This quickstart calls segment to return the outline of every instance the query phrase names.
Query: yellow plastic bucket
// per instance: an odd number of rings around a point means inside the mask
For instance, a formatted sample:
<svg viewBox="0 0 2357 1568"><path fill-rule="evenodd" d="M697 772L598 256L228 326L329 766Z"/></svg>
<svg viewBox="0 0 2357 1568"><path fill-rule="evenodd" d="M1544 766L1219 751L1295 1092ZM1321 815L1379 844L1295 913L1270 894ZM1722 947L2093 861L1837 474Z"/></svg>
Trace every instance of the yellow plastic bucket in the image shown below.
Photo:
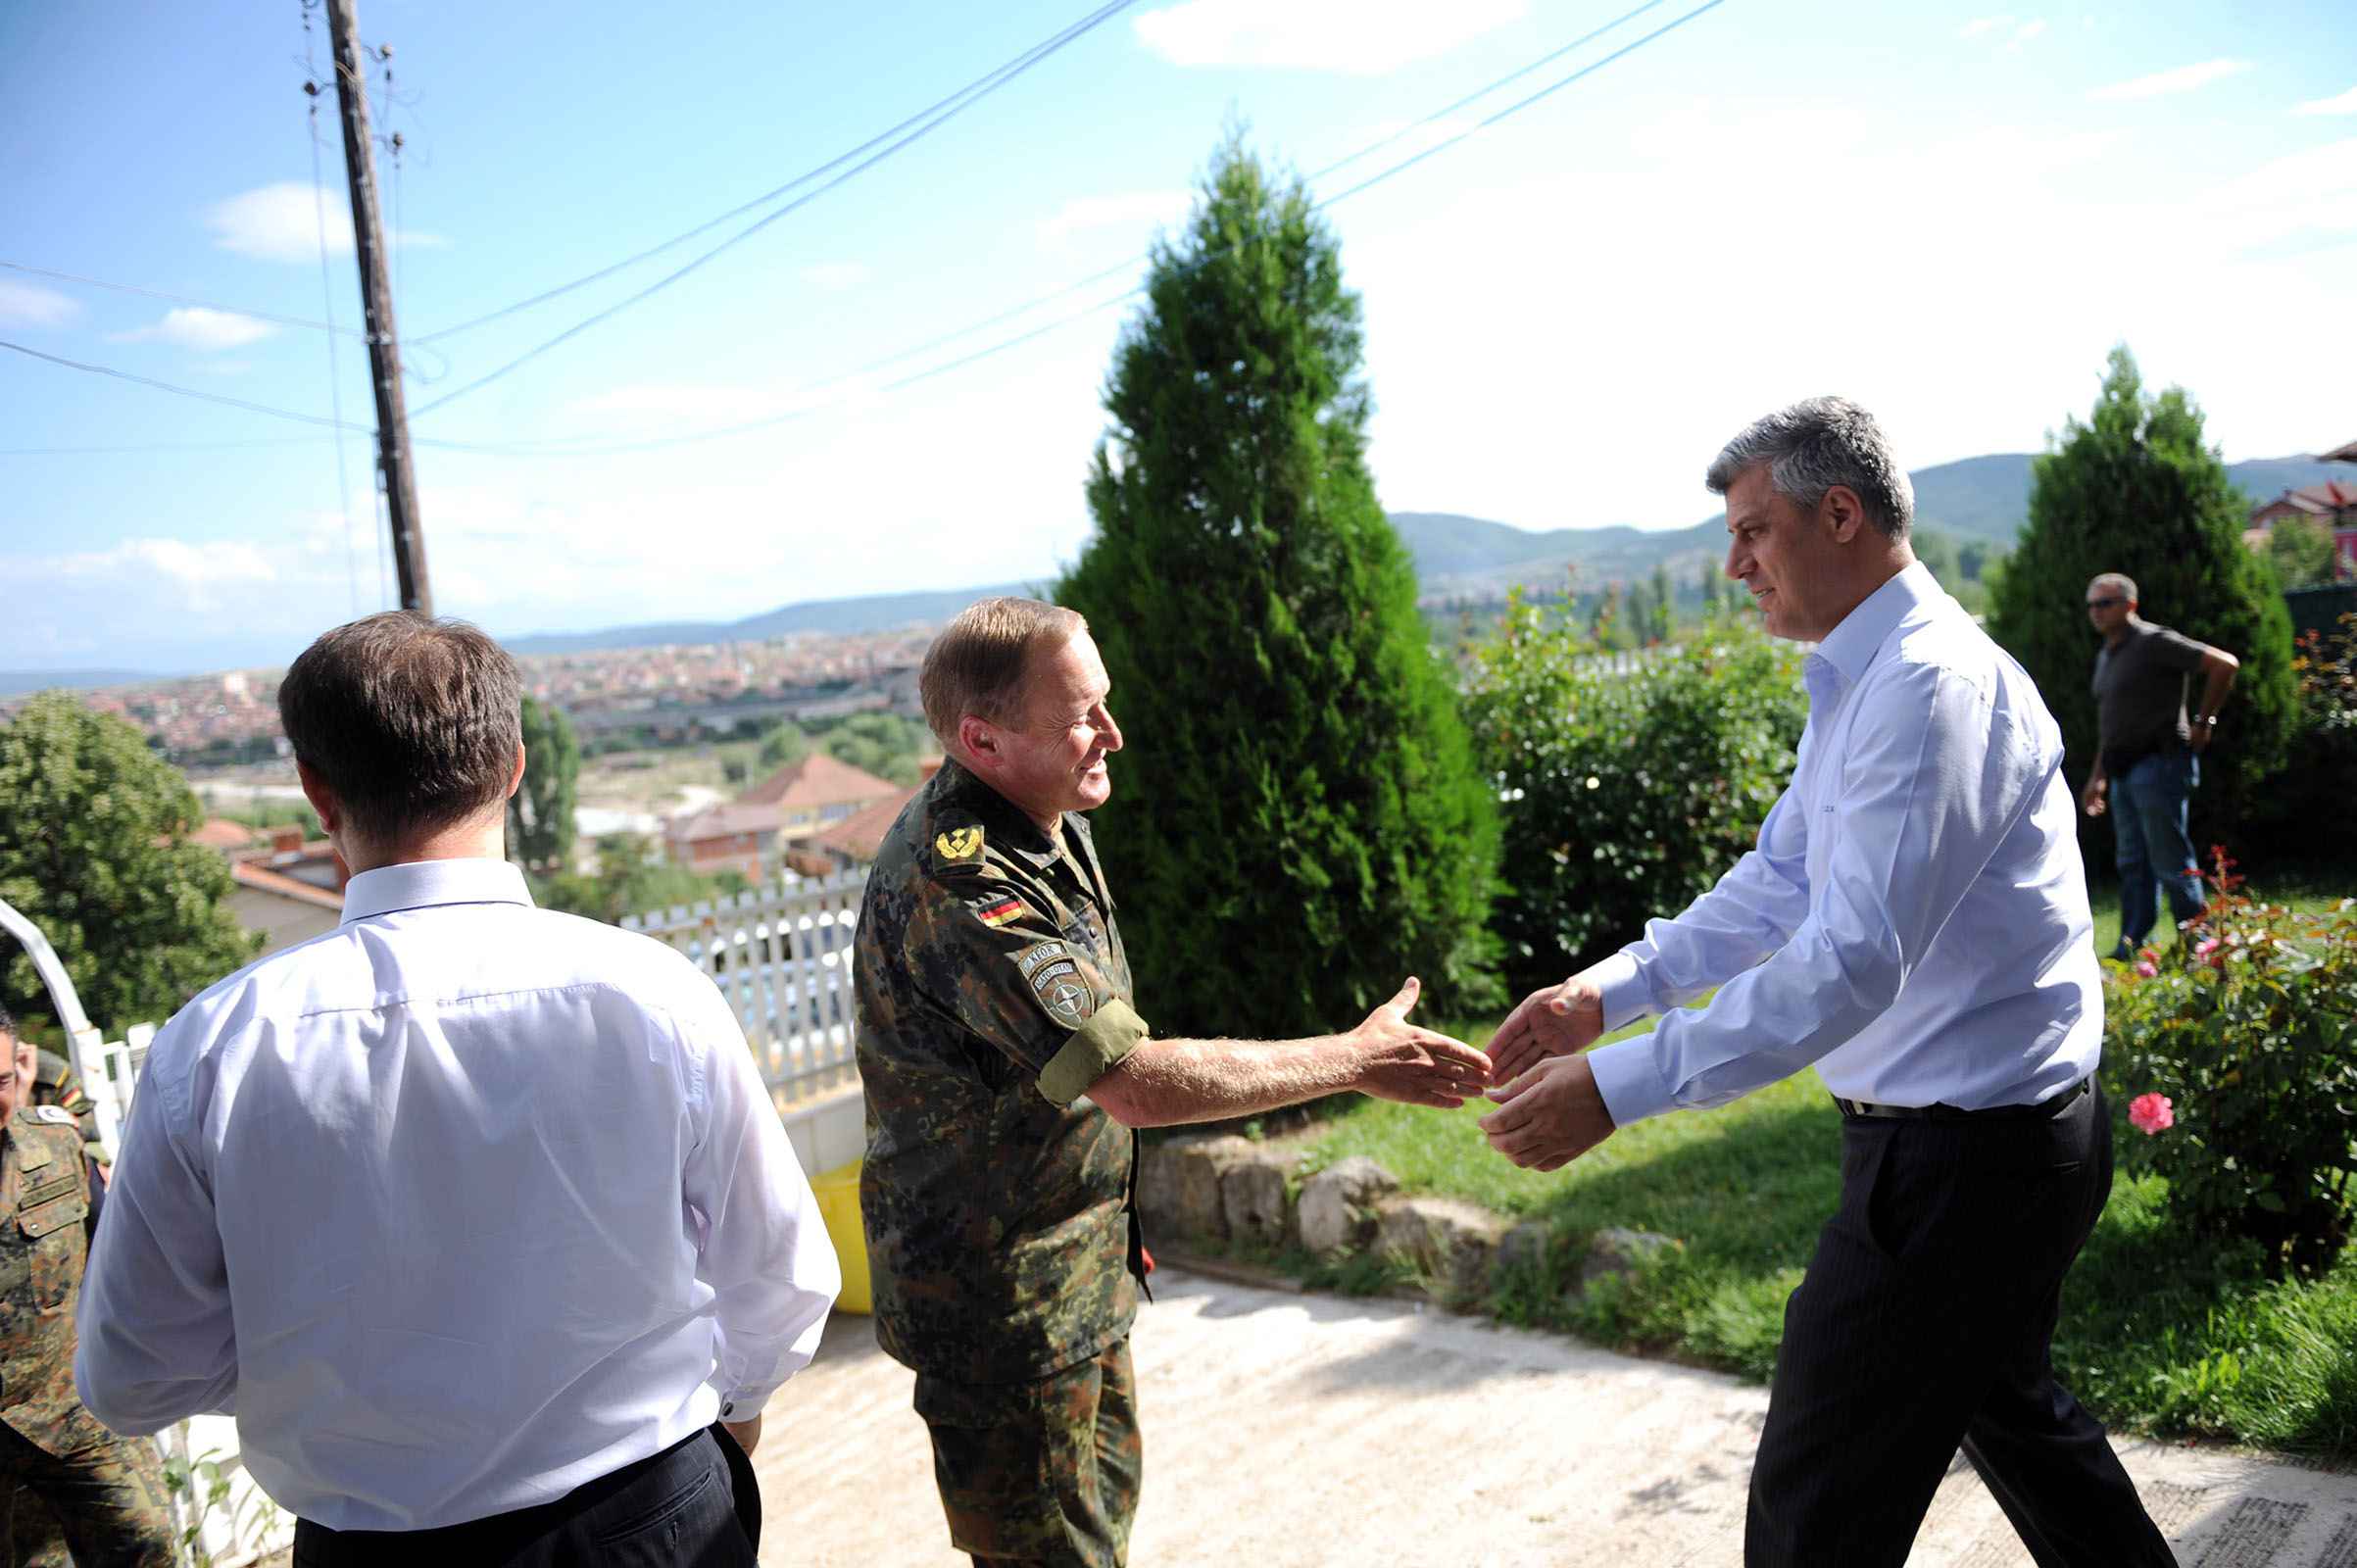
<svg viewBox="0 0 2357 1568"><path fill-rule="evenodd" d="M872 1311L870 1278L859 1205L860 1162L857 1160L812 1178L811 1185L826 1230L839 1259L844 1283L835 1309L863 1314Z"/></svg>

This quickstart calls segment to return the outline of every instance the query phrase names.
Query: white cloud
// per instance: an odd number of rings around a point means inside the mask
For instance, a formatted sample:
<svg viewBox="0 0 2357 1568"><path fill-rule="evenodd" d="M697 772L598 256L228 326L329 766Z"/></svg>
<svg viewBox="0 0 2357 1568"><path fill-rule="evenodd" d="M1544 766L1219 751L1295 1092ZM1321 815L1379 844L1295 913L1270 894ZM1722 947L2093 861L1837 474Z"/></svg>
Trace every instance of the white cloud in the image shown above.
<svg viewBox="0 0 2357 1568"><path fill-rule="evenodd" d="M825 292L842 292L860 286L869 280L871 272L865 265L855 262L833 262L805 267L800 273L803 281Z"/></svg>
<svg viewBox="0 0 2357 1568"><path fill-rule="evenodd" d="M1146 229L1178 224L1188 214L1193 200L1187 191L1157 190L1067 199L1056 213L1038 223L1038 236L1044 244L1063 245L1079 234L1109 228L1126 228L1140 231L1141 240Z"/></svg>
<svg viewBox="0 0 2357 1568"><path fill-rule="evenodd" d="M2304 116L2336 116L2357 115L2357 86L2333 97L2303 102L2290 112Z"/></svg>
<svg viewBox="0 0 2357 1568"><path fill-rule="evenodd" d="M2221 59L2157 73L2092 90L2087 95L2090 101L2104 102L2136 101L2195 90L2216 81L2251 70L2250 61Z"/></svg>
<svg viewBox="0 0 2357 1568"><path fill-rule="evenodd" d="M320 255L321 226L319 192L296 181L282 181L236 195L214 205L205 214L206 226L214 232L216 247L259 260L288 263L315 263ZM349 209L340 198L327 196L324 224L326 253L333 258L351 254L354 248ZM448 240L438 235L402 229L388 241L398 249L447 248Z"/></svg>
<svg viewBox="0 0 2357 1568"><path fill-rule="evenodd" d="M108 334L109 341L125 343L160 342L202 351L221 351L242 347L276 334L277 326L243 315L201 307L171 309L159 321L133 330Z"/></svg>
<svg viewBox="0 0 2357 1568"><path fill-rule="evenodd" d="M52 290L0 277L0 327L52 327L65 325L79 317L80 308L76 302Z"/></svg>
<svg viewBox="0 0 2357 1568"><path fill-rule="evenodd" d="M1957 37L1964 39L1975 38L2014 24L2015 19L2009 15L1975 18L1959 27Z"/></svg>
<svg viewBox="0 0 2357 1568"><path fill-rule="evenodd" d="M2007 47L2012 50L2017 50L2044 33L2047 29L2047 23L2041 19L2035 19L2020 25L2013 34Z"/></svg>
<svg viewBox="0 0 2357 1568"><path fill-rule="evenodd" d="M1173 65L1297 69L1378 75L1440 54L1526 16L1529 0L1457 0L1446 6L1423 0L1294 0L1283 5L1264 0L1185 0L1181 3L1138 16L1132 24L1144 46Z"/></svg>

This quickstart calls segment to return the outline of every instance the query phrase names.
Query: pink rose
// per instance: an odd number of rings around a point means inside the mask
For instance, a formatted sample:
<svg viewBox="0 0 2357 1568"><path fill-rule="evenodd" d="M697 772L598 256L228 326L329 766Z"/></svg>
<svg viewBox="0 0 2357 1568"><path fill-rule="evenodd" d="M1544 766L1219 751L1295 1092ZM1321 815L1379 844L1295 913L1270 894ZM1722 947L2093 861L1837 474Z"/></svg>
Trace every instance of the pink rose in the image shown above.
<svg viewBox="0 0 2357 1568"><path fill-rule="evenodd" d="M2158 972L2156 963L2150 957L2139 957L2134 965L2135 972L2144 978L2155 978Z"/></svg>
<svg viewBox="0 0 2357 1568"><path fill-rule="evenodd" d="M2174 1125L2173 1102L2167 1097L2157 1093L2147 1093L2134 1098L2129 1108L2129 1121L2134 1128L2149 1136L2168 1130Z"/></svg>

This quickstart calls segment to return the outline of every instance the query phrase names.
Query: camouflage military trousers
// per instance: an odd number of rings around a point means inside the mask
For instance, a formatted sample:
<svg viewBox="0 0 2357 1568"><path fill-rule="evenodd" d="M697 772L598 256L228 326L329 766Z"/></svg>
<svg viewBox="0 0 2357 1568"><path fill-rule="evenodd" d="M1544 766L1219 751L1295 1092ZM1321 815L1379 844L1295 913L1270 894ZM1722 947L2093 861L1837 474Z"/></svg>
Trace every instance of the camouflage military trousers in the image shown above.
<svg viewBox="0 0 2357 1568"><path fill-rule="evenodd" d="M85 1419L73 1424L94 1435L64 1455L52 1454L2 1424L0 1430L0 1544L5 1544L15 1568L63 1568L69 1548L75 1568L172 1568L174 1561L170 1504L158 1452L151 1442L118 1438ZM39 1519L50 1519L61 1538L40 1539L40 1533L17 1527Z"/></svg>
<svg viewBox="0 0 2357 1568"><path fill-rule="evenodd" d="M1066 1568L1122 1568L1142 1481L1142 1453L1130 1350L1126 1337L1095 1358L1044 1380L1010 1385L977 1385L919 1375L913 1404L930 1431L937 1483L955 1546L981 1564L1033 1564Z"/></svg>

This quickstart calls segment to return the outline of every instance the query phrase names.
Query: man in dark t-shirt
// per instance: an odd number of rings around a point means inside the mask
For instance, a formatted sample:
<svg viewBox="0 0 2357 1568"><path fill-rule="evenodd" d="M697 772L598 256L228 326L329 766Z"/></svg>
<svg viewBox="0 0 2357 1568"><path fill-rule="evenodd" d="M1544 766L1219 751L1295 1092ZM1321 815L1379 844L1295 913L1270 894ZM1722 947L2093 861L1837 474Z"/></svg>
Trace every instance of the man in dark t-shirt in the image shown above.
<svg viewBox="0 0 2357 1568"><path fill-rule="evenodd" d="M2090 684L2097 708L2098 753L2082 800L2088 816L2103 815L2111 805L2121 883L2121 935L2113 958L2130 961L2157 919L2156 887L2165 893L2179 924L2196 917L2203 906L2198 860L2186 832L2187 802L2219 711L2239 668L2237 657L2139 617L2136 584L2123 574L2107 573L2095 577L2087 588L2087 615L2102 640ZM2187 678L2198 670L2203 676L2201 697L2187 715Z"/></svg>

